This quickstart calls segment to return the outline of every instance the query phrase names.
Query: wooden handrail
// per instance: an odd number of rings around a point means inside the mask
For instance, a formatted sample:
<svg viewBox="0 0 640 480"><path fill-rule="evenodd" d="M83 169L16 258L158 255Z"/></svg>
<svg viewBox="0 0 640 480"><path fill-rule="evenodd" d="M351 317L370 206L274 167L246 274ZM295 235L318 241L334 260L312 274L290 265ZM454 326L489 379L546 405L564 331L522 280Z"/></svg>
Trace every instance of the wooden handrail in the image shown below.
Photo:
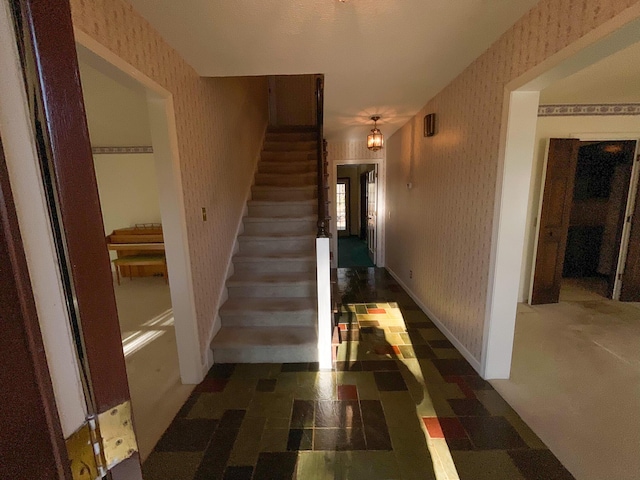
<svg viewBox="0 0 640 480"><path fill-rule="evenodd" d="M323 136L324 85L323 78L319 75L316 80L316 116L317 138L317 187L318 205L317 212L318 216L317 229L317 238L324 238L329 237L329 226L328 203L327 195L328 189L328 177L326 155L326 142Z"/></svg>

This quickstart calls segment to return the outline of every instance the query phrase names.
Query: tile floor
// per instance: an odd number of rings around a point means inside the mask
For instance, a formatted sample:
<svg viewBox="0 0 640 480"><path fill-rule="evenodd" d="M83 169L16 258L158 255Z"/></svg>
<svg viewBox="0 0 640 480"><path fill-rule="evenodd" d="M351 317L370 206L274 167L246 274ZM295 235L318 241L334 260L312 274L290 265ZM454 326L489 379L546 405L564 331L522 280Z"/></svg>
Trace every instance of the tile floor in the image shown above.
<svg viewBox="0 0 640 480"><path fill-rule="evenodd" d="M145 480L264 479L453 479L494 480L573 479L565 468L487 382L483 381L384 269L340 269L337 284L345 305L339 323L344 342L339 348L335 372L321 372L315 364L216 364L188 399L143 466Z"/></svg>

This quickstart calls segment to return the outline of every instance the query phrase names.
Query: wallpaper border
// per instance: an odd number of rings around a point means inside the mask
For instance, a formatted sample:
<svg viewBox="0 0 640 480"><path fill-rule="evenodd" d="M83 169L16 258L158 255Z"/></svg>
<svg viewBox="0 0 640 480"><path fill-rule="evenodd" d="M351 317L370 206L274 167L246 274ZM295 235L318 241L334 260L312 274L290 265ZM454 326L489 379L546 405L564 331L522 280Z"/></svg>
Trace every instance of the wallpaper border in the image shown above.
<svg viewBox="0 0 640 480"><path fill-rule="evenodd" d="M626 103L624 104L560 104L540 105L538 111L538 117L565 116L606 116L629 115L640 115L640 103Z"/></svg>
<svg viewBox="0 0 640 480"><path fill-rule="evenodd" d="M153 146L131 146L129 147L92 147L92 153L95 154L144 154L153 153Z"/></svg>

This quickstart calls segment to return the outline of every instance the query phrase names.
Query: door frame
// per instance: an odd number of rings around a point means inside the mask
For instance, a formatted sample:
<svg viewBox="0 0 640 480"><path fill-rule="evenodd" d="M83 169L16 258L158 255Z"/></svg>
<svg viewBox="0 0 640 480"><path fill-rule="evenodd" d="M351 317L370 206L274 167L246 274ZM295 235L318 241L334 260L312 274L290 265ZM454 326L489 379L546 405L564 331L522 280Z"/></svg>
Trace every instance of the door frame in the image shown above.
<svg viewBox="0 0 640 480"><path fill-rule="evenodd" d="M72 478L62 429L56 404L51 375L48 365L29 273L2 143L0 139L0 293L3 319L6 323L0 342L0 361L3 365L0 375L3 385L0 406L0 412L3 418L3 427L0 431L0 445L12 447L3 449L3 459L0 463L0 478L33 478L70 480Z"/></svg>
<svg viewBox="0 0 640 480"><path fill-rule="evenodd" d="M386 162L384 158L372 159L342 159L333 161L329 158L331 165L329 173L330 174L329 183L329 198L335 198L335 186L337 179L337 171L338 165L362 165L373 164L377 165L378 176L377 187L377 209L378 211L377 220L376 258L373 263L378 267L385 267L385 230L386 210L385 206L386 192ZM331 241L332 261L331 268L337 268L337 253L338 249L337 238L336 211L335 201L331 201L331 215L330 230L332 234Z"/></svg>
<svg viewBox="0 0 640 480"><path fill-rule="evenodd" d="M88 60L92 67L113 78L135 83L143 87L147 93L147 99L157 182L172 304L181 380L183 384L197 384L201 382L213 363L212 355L209 349L201 356L191 262L187 232L182 179L180 165L173 95L163 87L128 63L123 59L82 31L76 28L74 32L76 43L82 47L84 60Z"/></svg>
<svg viewBox="0 0 640 480"><path fill-rule="evenodd" d="M346 227L344 231L337 230L337 222L336 225L336 230L338 235L343 237L347 237L351 235L351 220L352 220L350 212L351 204L351 200L350 196L351 194L350 177L339 177L336 182L336 185L341 183L345 185L345 217ZM337 199L336 201L336 212L337 210ZM337 214L336 216L336 223L337 221Z"/></svg>
<svg viewBox="0 0 640 480"><path fill-rule="evenodd" d="M523 263L527 212L532 172L540 91L555 81L566 77L618 51L639 41L640 23L640 4L629 8L583 38L571 44L540 64L505 86L503 104L493 222L482 352L480 362L480 374L486 379L508 379L510 374L518 299Z"/></svg>
<svg viewBox="0 0 640 480"><path fill-rule="evenodd" d="M593 141L636 141L629 187L625 208L625 218L633 213L640 179L640 162L636 161L640 152L640 137L626 133L576 133L566 137L576 139L582 142ZM531 232L533 236L533 256L530 264L531 272L529 284L527 303L531 306L533 290L536 261L537 260L541 213L543 204L548 162L549 144L551 139L546 139L544 161L542 171L542 179L539 192L539 201L535 229ZM631 224L625 221L623 225L621 239L618 249L618 253L612 299L619 301L622 281L619 276L624 270L631 231Z"/></svg>

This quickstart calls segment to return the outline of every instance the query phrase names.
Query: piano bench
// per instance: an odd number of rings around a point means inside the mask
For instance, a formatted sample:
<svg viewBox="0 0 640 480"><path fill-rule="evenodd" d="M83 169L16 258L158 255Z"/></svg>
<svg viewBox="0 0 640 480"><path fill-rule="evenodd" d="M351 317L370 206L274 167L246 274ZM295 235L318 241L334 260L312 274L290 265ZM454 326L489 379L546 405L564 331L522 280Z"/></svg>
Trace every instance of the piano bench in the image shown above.
<svg viewBox="0 0 640 480"><path fill-rule="evenodd" d="M125 266L129 267L134 266L143 266L162 265L164 268L164 277L166 282L168 282L168 273L166 263L166 258L164 254L160 255L136 255L126 256L112 260L116 268L117 280L118 285L120 285L120 267ZM132 279L131 275L129 278Z"/></svg>

